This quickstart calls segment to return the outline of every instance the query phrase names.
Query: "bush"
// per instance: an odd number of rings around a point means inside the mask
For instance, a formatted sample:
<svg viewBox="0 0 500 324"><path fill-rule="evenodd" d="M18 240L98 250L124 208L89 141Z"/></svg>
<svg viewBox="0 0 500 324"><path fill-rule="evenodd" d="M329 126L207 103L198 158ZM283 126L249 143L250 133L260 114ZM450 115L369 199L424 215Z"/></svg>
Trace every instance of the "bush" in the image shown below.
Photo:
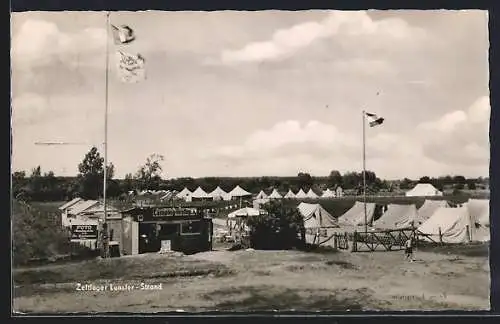
<svg viewBox="0 0 500 324"><path fill-rule="evenodd" d="M56 216L49 212L43 212L21 201L13 201L12 208L12 248L14 265L25 264L32 260L41 259L48 259L62 252L69 252L69 238L67 233L58 226L54 220Z"/></svg>
<svg viewBox="0 0 500 324"><path fill-rule="evenodd" d="M303 219L297 208L289 207L285 206L282 202L272 201L262 206L266 214L255 217L250 217L247 224L250 228L250 244L253 249L280 249L303 248L305 243L305 232Z"/></svg>

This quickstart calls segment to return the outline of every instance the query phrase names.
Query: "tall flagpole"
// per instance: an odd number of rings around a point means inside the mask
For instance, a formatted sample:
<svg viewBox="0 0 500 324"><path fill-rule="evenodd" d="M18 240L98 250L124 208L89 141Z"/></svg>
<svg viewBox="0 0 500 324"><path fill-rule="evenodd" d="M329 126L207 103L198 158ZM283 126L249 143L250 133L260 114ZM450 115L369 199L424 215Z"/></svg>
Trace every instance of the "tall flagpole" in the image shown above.
<svg viewBox="0 0 500 324"><path fill-rule="evenodd" d="M365 151L366 153L365 127L366 113L363 109L362 113L363 121L363 174L363 192L364 212L365 233L368 232L367 225L367 216L366 195L366 156Z"/></svg>
<svg viewBox="0 0 500 324"><path fill-rule="evenodd" d="M103 221L103 256L107 259L109 252L108 236L107 219L107 197L106 193L107 183L107 166L108 130L108 89L109 67L109 18L111 12L107 11L106 16L106 59L105 82L105 101L104 124L104 169L103 176L104 174L103 187L103 210L104 214Z"/></svg>

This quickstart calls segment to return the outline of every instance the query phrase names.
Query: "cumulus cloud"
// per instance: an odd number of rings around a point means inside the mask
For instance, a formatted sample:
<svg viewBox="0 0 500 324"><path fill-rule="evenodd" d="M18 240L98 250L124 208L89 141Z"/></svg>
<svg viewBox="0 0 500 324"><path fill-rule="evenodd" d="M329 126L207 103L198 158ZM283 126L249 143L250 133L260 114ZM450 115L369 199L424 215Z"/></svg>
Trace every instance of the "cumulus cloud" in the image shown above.
<svg viewBox="0 0 500 324"><path fill-rule="evenodd" d="M223 51L220 58L223 63L229 64L282 59L289 56L302 49L318 41L334 37L339 38L346 36L351 39L357 37L368 37L373 39L377 36L377 43L381 46L388 45L395 41L401 40L406 41L410 36L413 42L424 36L424 32L420 29L410 26L402 19L394 18L377 21L373 20L365 11L332 11L323 21L317 22L307 22L296 25L286 29L277 30L272 36L270 40L250 43L238 50L227 50Z"/></svg>
<svg viewBox="0 0 500 324"><path fill-rule="evenodd" d="M99 28L87 28L75 33L68 33L61 31L55 23L49 21L33 19L30 19L25 21L16 34L13 35L12 40L11 57L16 68L27 68L47 65L55 61L61 61L68 64L91 64L95 62L90 54L100 51L104 54L104 50L106 39L106 33L105 29Z"/></svg>
<svg viewBox="0 0 500 324"><path fill-rule="evenodd" d="M417 129L423 132L423 150L426 155L434 160L453 165L462 165L479 164L487 167L490 153L489 146L489 127L490 105L489 98L485 96L478 99L466 110L458 110L443 116L439 119L421 124Z"/></svg>

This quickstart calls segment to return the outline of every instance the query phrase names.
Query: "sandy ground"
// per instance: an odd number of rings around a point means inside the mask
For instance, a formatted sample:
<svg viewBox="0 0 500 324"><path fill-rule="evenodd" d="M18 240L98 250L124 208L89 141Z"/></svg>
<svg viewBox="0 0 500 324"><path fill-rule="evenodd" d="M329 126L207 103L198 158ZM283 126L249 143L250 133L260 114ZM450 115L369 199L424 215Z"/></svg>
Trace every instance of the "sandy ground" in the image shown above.
<svg viewBox="0 0 500 324"><path fill-rule="evenodd" d="M223 265L232 271L224 275L201 275L188 277L160 278L149 279L148 284L162 284L154 290L140 290L138 280L111 279L105 283L136 285L131 291L77 291L75 282L52 284L42 292L27 294L15 294L14 309L21 312L160 312L181 310L186 311L216 311L291 310L312 311L385 310L489 310L489 267L487 257L475 257L441 254L430 252L416 252L416 262L411 263L404 260L402 251L388 252L362 253L339 252L321 253L290 251L231 251L219 250L188 256L176 256L176 263L200 261L203 267L213 263ZM141 259L146 265L151 260L164 259L167 264L172 256L151 254L131 257ZM99 285L104 281L94 280L85 283Z"/></svg>

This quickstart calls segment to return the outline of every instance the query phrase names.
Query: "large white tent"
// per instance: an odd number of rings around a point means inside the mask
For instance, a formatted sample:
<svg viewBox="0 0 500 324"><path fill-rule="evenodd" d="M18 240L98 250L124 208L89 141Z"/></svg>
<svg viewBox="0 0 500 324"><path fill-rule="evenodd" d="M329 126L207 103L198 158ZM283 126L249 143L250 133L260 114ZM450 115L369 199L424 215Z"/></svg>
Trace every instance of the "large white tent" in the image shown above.
<svg viewBox="0 0 500 324"><path fill-rule="evenodd" d="M483 228L476 226L469 212L469 208L466 205L458 208L438 208L431 217L418 228L421 233L429 235L430 239L436 242L440 241L439 234L441 234L443 243L465 243L471 241L489 241L489 231L485 231L486 227Z"/></svg>
<svg viewBox="0 0 500 324"><path fill-rule="evenodd" d="M440 196L444 195L443 194L443 193L437 189L431 184L427 183L418 183L414 188L406 192L406 196L419 197Z"/></svg>
<svg viewBox="0 0 500 324"><path fill-rule="evenodd" d="M307 197L307 196L305 192L301 189L296 193L298 194L295 194L295 198L300 199L308 198Z"/></svg>
<svg viewBox="0 0 500 324"><path fill-rule="evenodd" d="M419 208L417 212L418 212L417 218L414 224L419 226L429 219L438 208L442 208L449 207L448 201L444 200L427 200L429 199L425 200L423 205Z"/></svg>
<svg viewBox="0 0 500 324"><path fill-rule="evenodd" d="M268 195L262 190L257 194L256 199L264 199L268 198Z"/></svg>
<svg viewBox="0 0 500 324"><path fill-rule="evenodd" d="M213 199L214 200L230 200L230 198L229 194L222 189L218 186L210 193L209 194Z"/></svg>
<svg viewBox="0 0 500 324"><path fill-rule="evenodd" d="M380 218L373 223L373 227L381 229L398 229L411 227L417 219L417 210L415 205L410 205L388 204L387 209Z"/></svg>
<svg viewBox="0 0 500 324"><path fill-rule="evenodd" d="M335 193L336 192L331 191L328 187L323 193L321 197L322 198L334 198L336 196Z"/></svg>
<svg viewBox="0 0 500 324"><path fill-rule="evenodd" d="M253 195L249 192L243 189L238 185L229 193L229 195L231 198L232 199L234 198L249 197Z"/></svg>
<svg viewBox="0 0 500 324"><path fill-rule="evenodd" d="M189 202L191 201L192 192L187 188L186 187L175 196L179 199L182 199Z"/></svg>
<svg viewBox="0 0 500 324"><path fill-rule="evenodd" d="M192 200L211 200L214 198L206 192L200 187L197 187L197 188L191 195Z"/></svg>
<svg viewBox="0 0 500 324"><path fill-rule="evenodd" d="M312 189L311 187L306 194L307 198L315 199L319 197Z"/></svg>
<svg viewBox="0 0 500 324"><path fill-rule="evenodd" d="M362 202L356 201L353 206L348 211L338 218L338 223L343 225L356 226L365 225L364 203ZM375 203L366 203L366 216L367 214L366 220L369 225L373 219L376 205Z"/></svg>
<svg viewBox="0 0 500 324"><path fill-rule="evenodd" d="M288 199L292 199L296 198L296 197L292 190L290 188L286 194L285 194L284 198Z"/></svg>
<svg viewBox="0 0 500 324"><path fill-rule="evenodd" d="M272 193L267 197L270 199L279 199L283 198L281 194L275 189L273 189Z"/></svg>
<svg viewBox="0 0 500 324"><path fill-rule="evenodd" d="M304 226L306 229L310 228L333 227L337 227L337 220L329 213L319 204L309 204L303 202L299 204L298 208L304 220Z"/></svg>

